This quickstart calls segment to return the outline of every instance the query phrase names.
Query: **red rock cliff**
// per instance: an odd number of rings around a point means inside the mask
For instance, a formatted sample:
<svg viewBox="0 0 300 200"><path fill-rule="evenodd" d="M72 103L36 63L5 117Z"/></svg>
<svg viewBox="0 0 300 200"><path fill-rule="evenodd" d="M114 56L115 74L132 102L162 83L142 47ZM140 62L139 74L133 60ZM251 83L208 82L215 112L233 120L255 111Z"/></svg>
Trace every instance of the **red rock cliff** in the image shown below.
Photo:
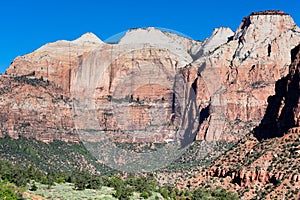
<svg viewBox="0 0 300 200"><path fill-rule="evenodd" d="M141 128L146 125L150 125L151 129L145 129L140 140L162 141L173 136L181 125L180 121L184 122L183 129L189 127L190 136L211 141L237 141L258 124L265 114L269 96L274 94L274 82L288 74L291 59L290 52L300 41L300 31L290 16L278 11L266 11L252 14L244 19L234 34L230 29L223 28L215 30L211 37L202 43L164 32L152 28L129 30L118 44L106 44L90 33L72 42L62 41L48 44L30 54L16 58L6 72L7 75L14 77L31 74L38 79L42 78L53 86L61 88L64 96L72 98L76 95L80 97L91 94L85 88L90 88L96 98L97 117L100 129L112 131L112 134ZM160 134L152 136L148 134L154 126L162 127ZM122 109L112 109L111 105L121 100L127 100L120 105ZM174 90L174 79L180 80L176 86L184 85L179 93ZM189 109L188 113L184 113L185 105ZM172 136L162 133L171 131ZM184 97L184 101L180 102L177 100ZM180 75L184 80L176 79ZM183 116L188 116L184 120L180 120Z"/></svg>

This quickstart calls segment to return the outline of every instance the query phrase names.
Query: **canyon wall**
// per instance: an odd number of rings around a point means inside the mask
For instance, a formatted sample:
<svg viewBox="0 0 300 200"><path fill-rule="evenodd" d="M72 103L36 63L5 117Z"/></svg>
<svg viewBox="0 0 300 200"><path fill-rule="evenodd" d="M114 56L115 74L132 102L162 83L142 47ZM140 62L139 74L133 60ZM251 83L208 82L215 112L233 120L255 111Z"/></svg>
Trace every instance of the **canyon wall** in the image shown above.
<svg viewBox="0 0 300 200"><path fill-rule="evenodd" d="M116 140L124 142L140 141L161 142L178 137L184 138L213 141L237 141L252 129L259 124L267 109L268 97L275 94L275 82L288 74L291 61L291 52L300 42L300 30L289 15L279 11L255 12L243 19L241 24L235 32L223 27L215 30L211 37L202 42L197 41L153 28L129 30L117 44L105 44L93 34L88 33L73 41L59 41L47 44L33 52L16 58L6 72L6 81L13 80L19 77L25 77L46 82L68 100L67 105L68 111L57 111L56 115L60 118L67 118L71 128L81 128L87 126L99 130L108 131ZM76 100L89 99L91 96L93 100L81 105L94 109L97 122L86 120L72 109ZM7 125L5 120L1 121L1 129L6 130L5 126L10 126L15 132L19 132L19 126L23 121L17 118ZM1 119L11 118L13 111L9 109L1 115ZM33 90L42 97L45 91L37 87ZM15 98L25 99L26 95L19 95L15 92ZM38 125L42 131L49 134L45 126ZM3 97L2 106L7 105L7 97ZM53 106L59 108L61 105L54 102ZM17 104L16 109L21 109L21 105ZM22 85L29 86L25 81ZM41 109L47 110L52 106ZM54 98L49 96L48 101ZM58 125L53 124L53 129Z"/></svg>

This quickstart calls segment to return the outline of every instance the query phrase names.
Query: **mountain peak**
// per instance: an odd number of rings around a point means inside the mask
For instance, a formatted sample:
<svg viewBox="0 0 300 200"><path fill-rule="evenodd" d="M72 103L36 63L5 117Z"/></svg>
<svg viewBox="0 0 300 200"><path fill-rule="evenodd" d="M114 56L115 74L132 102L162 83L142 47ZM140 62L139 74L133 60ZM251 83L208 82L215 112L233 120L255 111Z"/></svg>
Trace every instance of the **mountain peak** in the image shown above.
<svg viewBox="0 0 300 200"><path fill-rule="evenodd" d="M145 28L136 28L128 30L122 39L118 42L121 44L138 43L165 43L168 39L166 35L160 30L153 27L149 27Z"/></svg>
<svg viewBox="0 0 300 200"><path fill-rule="evenodd" d="M145 45L145 44L158 47L158 48L162 48L172 50L175 54L180 55L186 58L189 63L193 60L188 52L192 43L193 43L191 39L181 36L175 32L170 31L166 30L162 30L158 28L152 27L149 27L145 28L139 28L131 29L128 31L126 33L120 40L117 44L124 45L129 45L134 46Z"/></svg>
<svg viewBox="0 0 300 200"><path fill-rule="evenodd" d="M268 10L266 11L252 12L249 16L245 17L242 21L240 28L247 28L250 24L254 24L259 27L266 28L267 25L268 27L268 24L277 26L279 27L280 25L281 29L292 29L296 25L294 21L290 15L278 10Z"/></svg>
<svg viewBox="0 0 300 200"><path fill-rule="evenodd" d="M77 43L78 44L87 42L98 43L103 43L95 34L91 32L87 32L77 39L72 41L73 43Z"/></svg>
<svg viewBox="0 0 300 200"><path fill-rule="evenodd" d="M248 36L250 37L254 36L257 40L259 38L258 37L263 40L267 37L268 38L273 38L280 35L285 32L289 30L291 30L297 27L297 26L294 21L290 15L278 10L266 10L268 11L253 12L248 16L244 18L243 19L240 25L235 34L234 39L239 39L242 35L242 39L247 37L247 33L245 32L248 32ZM255 34L258 33L259 31L259 34Z"/></svg>
<svg viewBox="0 0 300 200"><path fill-rule="evenodd" d="M192 47L191 52L192 56L195 60L204 55L207 55L221 45L226 43L230 37L231 37L235 34L234 33L230 28L226 27L222 27L218 28L215 28L213 31L212 35L203 42L202 44Z"/></svg>

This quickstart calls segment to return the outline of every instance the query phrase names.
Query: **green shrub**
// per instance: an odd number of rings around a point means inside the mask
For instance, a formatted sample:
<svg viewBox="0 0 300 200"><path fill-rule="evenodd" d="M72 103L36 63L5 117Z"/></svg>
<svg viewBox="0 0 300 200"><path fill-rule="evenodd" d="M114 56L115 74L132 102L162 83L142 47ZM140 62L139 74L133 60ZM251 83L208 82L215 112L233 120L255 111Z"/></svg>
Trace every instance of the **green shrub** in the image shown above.
<svg viewBox="0 0 300 200"><path fill-rule="evenodd" d="M0 180L0 199L11 200L17 200L22 199L21 195L17 194L16 189L16 188L13 184L9 183L5 183Z"/></svg>
<svg viewBox="0 0 300 200"><path fill-rule="evenodd" d="M141 193L140 196L146 199L150 197L152 195L145 191Z"/></svg>
<svg viewBox="0 0 300 200"><path fill-rule="evenodd" d="M36 191L38 188L35 183L36 182L33 182L29 190L32 191Z"/></svg>

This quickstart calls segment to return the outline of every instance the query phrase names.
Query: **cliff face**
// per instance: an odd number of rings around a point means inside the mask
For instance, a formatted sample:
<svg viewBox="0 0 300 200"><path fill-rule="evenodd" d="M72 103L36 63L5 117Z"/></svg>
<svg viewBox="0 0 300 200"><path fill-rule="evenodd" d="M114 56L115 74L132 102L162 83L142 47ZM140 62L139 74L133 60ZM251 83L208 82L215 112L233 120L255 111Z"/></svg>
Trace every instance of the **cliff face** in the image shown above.
<svg viewBox="0 0 300 200"><path fill-rule="evenodd" d="M100 49L89 54L83 62L79 69L77 79L75 85L74 98L81 102L86 102L82 97L90 97L95 95L96 99L81 106L88 106L95 107L97 111L98 126L94 126L92 121L84 121L87 123L81 123L86 116L82 113L78 114L78 118L75 119L81 129L88 125L91 129L104 130L115 136L118 141L125 142L143 142L147 141L151 142L155 141L160 142L174 137L176 126L179 126L181 114L176 108L182 110L182 102L178 102L178 97L174 98L174 90L182 90L175 85L175 81L177 74L175 69L188 64L189 60L184 59L184 57L191 59L185 50L181 55L175 54L164 49L164 46L146 45L135 44L134 49L127 50L128 46L121 45L105 49ZM105 59L108 55L109 60ZM90 115L89 119L93 118Z"/></svg>
<svg viewBox="0 0 300 200"><path fill-rule="evenodd" d="M103 45L104 43L92 33L86 33L79 38L73 41L61 40L53 43L49 43L41 47L35 51L29 54L22 56L17 57L11 64L9 68L7 69L6 74L14 76L19 76L31 74L34 72L36 78L42 78L51 82L55 85L62 88L68 95L72 89L73 81L81 61L81 59L86 53L91 51Z"/></svg>
<svg viewBox="0 0 300 200"><path fill-rule="evenodd" d="M55 139L69 142L79 142L74 127L72 112L71 101L69 97L65 96L63 90L52 85L47 81L28 76L13 77L1 76L0 79L0 105L1 109L0 114L0 125L1 129L0 136L1 137L6 135L16 139L21 135L27 137L35 138L44 142L50 142Z"/></svg>
<svg viewBox="0 0 300 200"><path fill-rule="evenodd" d="M206 125L208 128L198 134L198 139L217 140L236 140L258 124L264 115L267 105L267 101L269 96L274 94L275 82L282 77L287 75L291 61L291 50L299 44L300 33L298 28L289 15L276 12L258 12L244 18L240 26L236 31L233 37L229 38L229 41L215 49L211 54L200 58L191 64L200 71L201 78L205 80L208 90L210 94L217 94L224 111L220 113L214 112L216 116L214 121L220 121L215 125L221 134L216 134L215 130ZM219 119L226 119L226 124ZM213 119L209 118L207 124ZM211 102L212 107L215 107Z"/></svg>
<svg viewBox="0 0 300 200"><path fill-rule="evenodd" d="M276 137L280 137L289 132L292 133L299 133L300 121L300 102L299 97L300 93L299 80L299 74L300 60L299 45L291 51L292 59L292 63L289 69L289 74L276 82L275 91L275 95L268 97L268 106L265 114L259 126L255 130L255 135L259 140L264 139Z"/></svg>
<svg viewBox="0 0 300 200"><path fill-rule="evenodd" d="M285 76L277 81L275 85L275 95L271 95L268 99L268 104L266 112L260 125L254 129L254 134L249 134L230 150L222 155L210 166L202 170L198 176L178 185L186 188L189 181L189 187L194 188L207 185L218 185L236 191L239 195L245 199L259 198L264 199L275 199L280 198L299 199L300 194L299 190L300 182L299 166L298 166L300 155L300 135L299 112L300 106L299 101L300 87L299 82L300 48L298 46L291 51L292 64L289 67L289 73Z"/></svg>
<svg viewBox="0 0 300 200"><path fill-rule="evenodd" d="M109 131L120 141L162 141L173 138L178 131L179 126L189 130L188 137L195 139L213 141L236 141L257 125L264 116L269 96L274 94L274 82L288 74L288 67L291 62L290 51L300 43L300 31L290 16L281 12L270 11L254 13L244 19L234 34L229 28L216 29L210 38L202 43L173 34L152 28L131 30L116 44L105 44L93 34L89 33L73 41L63 41L47 44L34 52L27 55L16 58L6 72L7 76L16 77L30 74L38 79L42 79L49 82L51 86L61 88L64 96L74 99L94 95L96 101L92 102L97 111L96 116L98 122L97 129ZM74 121L70 120L70 124L77 124L77 128L88 125L89 121L79 117ZM138 133L138 137L132 137L132 132ZM159 128L157 134L153 129ZM81 125L76 122L87 122ZM63 113L55 115L63 117Z"/></svg>
<svg viewBox="0 0 300 200"><path fill-rule="evenodd" d="M15 59L5 74L15 78L20 76L29 75L47 81L54 87L60 88L63 95L74 100L75 106L74 120L69 118L70 123L79 128L87 128L101 130L108 132L119 141L136 142L155 141L162 142L167 139L174 138L179 125L183 110L182 103L179 98L174 96L174 92L181 93L180 85L175 86L175 80L178 75L178 70L193 61L188 52L192 45L200 44L198 42L152 28L131 30L124 36L118 44L104 44L92 34L86 34L74 41L60 41L46 45L32 53ZM83 97L85 102L91 96L95 97L93 106L97 109L94 117L98 119L96 128L85 116L79 115L76 102ZM183 81L181 76L178 81ZM73 102L69 102L70 107Z"/></svg>

